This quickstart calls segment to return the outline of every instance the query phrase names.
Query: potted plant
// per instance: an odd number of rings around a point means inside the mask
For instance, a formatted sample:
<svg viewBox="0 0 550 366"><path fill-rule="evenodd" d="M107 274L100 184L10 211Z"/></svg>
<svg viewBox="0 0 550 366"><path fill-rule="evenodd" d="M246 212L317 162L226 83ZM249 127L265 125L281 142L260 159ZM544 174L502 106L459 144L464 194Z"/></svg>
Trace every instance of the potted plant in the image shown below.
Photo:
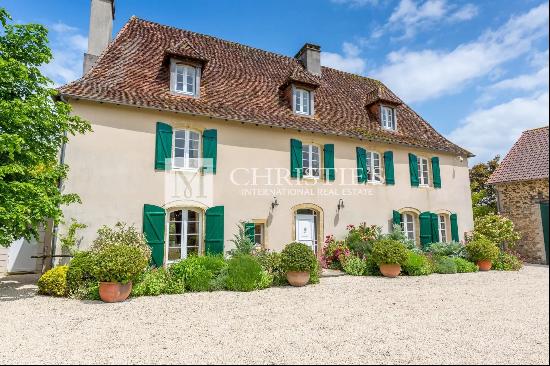
<svg viewBox="0 0 550 366"><path fill-rule="evenodd" d="M399 241L391 239L382 239L376 241L373 245L371 254L373 260L379 267L382 274L386 277L393 278L399 276L401 269L401 265L405 263L408 258L408 252L404 244Z"/></svg>
<svg viewBox="0 0 550 366"><path fill-rule="evenodd" d="M481 271L487 271L491 270L492 266L492 262L498 258L499 254L499 248L493 242L488 239L483 237L479 237L471 241L467 244L465 248L469 258L471 261L476 263Z"/></svg>
<svg viewBox="0 0 550 366"><path fill-rule="evenodd" d="M132 288L132 281L145 271L148 267L149 258L147 258L139 247L122 244L115 244L102 247L96 254L94 269L94 276L99 282L99 294L102 301L110 303L123 301L127 299L131 292Z"/></svg>
<svg viewBox="0 0 550 366"><path fill-rule="evenodd" d="M311 271L315 269L317 259L310 247L302 243L295 242L287 245L281 254L281 267L286 273L287 279L290 285L297 287L305 286L310 280Z"/></svg>

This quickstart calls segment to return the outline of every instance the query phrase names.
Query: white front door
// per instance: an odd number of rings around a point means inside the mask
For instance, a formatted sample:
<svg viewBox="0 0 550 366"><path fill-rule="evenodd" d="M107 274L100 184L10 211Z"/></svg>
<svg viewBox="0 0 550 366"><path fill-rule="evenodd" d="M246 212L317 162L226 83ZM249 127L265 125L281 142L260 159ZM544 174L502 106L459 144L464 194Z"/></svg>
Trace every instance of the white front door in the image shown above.
<svg viewBox="0 0 550 366"><path fill-rule="evenodd" d="M316 240L315 223L315 219L314 215L308 214L296 214L296 241L310 246L313 251L316 252Z"/></svg>

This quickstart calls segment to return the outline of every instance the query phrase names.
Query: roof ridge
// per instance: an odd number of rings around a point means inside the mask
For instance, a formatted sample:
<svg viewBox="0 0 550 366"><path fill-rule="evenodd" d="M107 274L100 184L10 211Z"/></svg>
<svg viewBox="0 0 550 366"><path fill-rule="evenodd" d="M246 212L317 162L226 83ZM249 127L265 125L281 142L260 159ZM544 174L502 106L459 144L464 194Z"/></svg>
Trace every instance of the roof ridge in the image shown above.
<svg viewBox="0 0 550 366"><path fill-rule="evenodd" d="M522 133L530 132L538 130L547 129L549 129L550 126L547 125L547 126L538 127L529 129L523 131Z"/></svg>

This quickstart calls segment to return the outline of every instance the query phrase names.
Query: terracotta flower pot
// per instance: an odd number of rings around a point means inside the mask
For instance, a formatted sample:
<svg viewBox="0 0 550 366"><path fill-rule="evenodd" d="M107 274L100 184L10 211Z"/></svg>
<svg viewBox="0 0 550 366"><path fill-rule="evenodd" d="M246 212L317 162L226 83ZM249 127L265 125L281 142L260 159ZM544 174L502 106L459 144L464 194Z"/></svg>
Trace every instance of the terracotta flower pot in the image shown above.
<svg viewBox="0 0 550 366"><path fill-rule="evenodd" d="M309 281L310 277L310 273L308 272L296 272L291 271L287 272L287 279L290 285L297 287L301 287L306 285Z"/></svg>
<svg viewBox="0 0 550 366"><path fill-rule="evenodd" d="M398 277L401 271L401 266L398 264L382 264L378 267L380 268L380 272L386 277L393 278Z"/></svg>
<svg viewBox="0 0 550 366"><path fill-rule="evenodd" d="M129 296L131 292L132 288L132 282L128 282L127 284L123 284L116 282L100 282L99 287L99 294L102 301L109 303L120 302L125 301Z"/></svg>
<svg viewBox="0 0 550 366"><path fill-rule="evenodd" d="M492 261L488 260L481 260L477 262L477 266L478 265L480 271L490 271L492 267Z"/></svg>

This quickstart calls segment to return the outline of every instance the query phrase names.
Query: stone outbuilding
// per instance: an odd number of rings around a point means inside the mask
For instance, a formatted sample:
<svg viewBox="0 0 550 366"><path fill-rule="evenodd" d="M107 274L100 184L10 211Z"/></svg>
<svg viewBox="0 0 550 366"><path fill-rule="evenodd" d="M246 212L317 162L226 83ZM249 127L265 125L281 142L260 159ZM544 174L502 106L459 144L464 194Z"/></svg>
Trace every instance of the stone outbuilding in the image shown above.
<svg viewBox="0 0 550 366"><path fill-rule="evenodd" d="M549 264L549 146L549 127L543 127L525 131L506 156L500 165L490 178L488 183L494 185L497 191L498 207L499 213L513 221L517 230L521 233L522 237L518 245L517 250L528 262Z"/></svg>

